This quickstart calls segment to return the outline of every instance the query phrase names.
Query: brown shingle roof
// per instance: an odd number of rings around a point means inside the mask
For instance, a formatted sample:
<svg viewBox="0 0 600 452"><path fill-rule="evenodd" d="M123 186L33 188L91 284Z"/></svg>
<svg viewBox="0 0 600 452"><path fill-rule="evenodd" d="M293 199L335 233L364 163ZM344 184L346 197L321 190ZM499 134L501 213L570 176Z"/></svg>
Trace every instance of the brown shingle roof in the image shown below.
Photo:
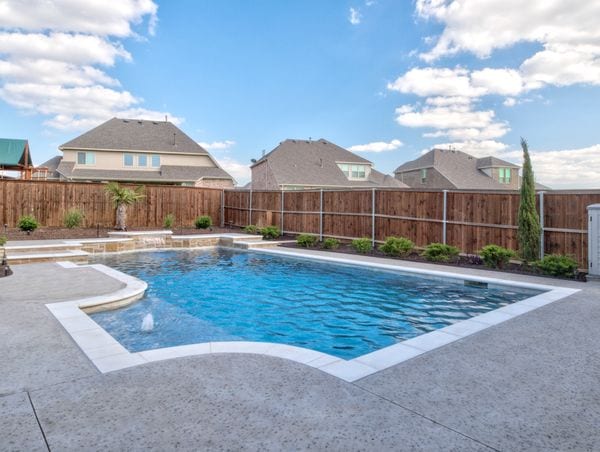
<svg viewBox="0 0 600 452"><path fill-rule="evenodd" d="M458 189L479 189L488 190L499 189L506 190L506 186L496 181L484 173L480 168L488 168L494 166L508 166L512 168L519 168L519 166L493 157L487 157L479 159L461 151L456 150L434 149L414 160L405 163L397 168L394 173L396 174L426 168L434 168L454 185ZM481 162L488 166L481 166Z"/></svg>
<svg viewBox="0 0 600 452"><path fill-rule="evenodd" d="M406 187L406 185L393 178L373 169L368 180L360 181L348 180L338 166L338 163L372 164L370 161L324 139L314 140L297 140L289 139L280 143L277 147L257 161L254 166L266 161L279 185L362 187L375 187L379 186L394 187Z"/></svg>
<svg viewBox="0 0 600 452"><path fill-rule="evenodd" d="M180 153L208 155L208 152L188 136L180 129L170 122L114 118L60 146L59 149L91 149L120 150L168 153Z"/></svg>

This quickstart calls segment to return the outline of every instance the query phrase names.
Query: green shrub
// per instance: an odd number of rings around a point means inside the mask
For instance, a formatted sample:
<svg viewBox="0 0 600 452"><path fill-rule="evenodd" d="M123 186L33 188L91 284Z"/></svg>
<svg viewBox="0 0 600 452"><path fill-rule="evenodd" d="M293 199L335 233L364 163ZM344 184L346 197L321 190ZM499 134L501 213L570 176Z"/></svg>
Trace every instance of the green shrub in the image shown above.
<svg viewBox="0 0 600 452"><path fill-rule="evenodd" d="M278 238L281 234L280 229L276 226L268 226L261 229L260 228L260 233L263 237L264 239L269 240Z"/></svg>
<svg viewBox="0 0 600 452"><path fill-rule="evenodd" d="M198 229L207 229L211 227L212 225L212 220L210 216L200 216L196 218L195 223L195 227Z"/></svg>
<svg viewBox="0 0 600 452"><path fill-rule="evenodd" d="M425 249L422 254L428 261L439 262L447 262L457 257L459 253L459 249L455 247L446 244L436 243L430 243Z"/></svg>
<svg viewBox="0 0 600 452"><path fill-rule="evenodd" d="M351 245L357 252L362 253L367 253L371 251L372 249L372 242L370 238L364 237L366 238L363 238L352 240Z"/></svg>
<svg viewBox="0 0 600 452"><path fill-rule="evenodd" d="M255 225L248 225L243 228L243 231L249 234L258 234L259 232L259 228Z"/></svg>
<svg viewBox="0 0 600 452"><path fill-rule="evenodd" d="M166 215L163 222L163 225L165 229L171 229L175 223L175 215L171 213L170 213Z"/></svg>
<svg viewBox="0 0 600 452"><path fill-rule="evenodd" d="M571 277L575 275L578 268L578 264L575 260L568 256L551 254L546 256L541 260L534 263L534 266L540 270L545 274L555 276Z"/></svg>
<svg viewBox="0 0 600 452"><path fill-rule="evenodd" d="M315 246L318 240L318 237L314 235L308 234L301 234L297 237L296 241L298 245L302 247L306 247L306 248Z"/></svg>
<svg viewBox="0 0 600 452"><path fill-rule="evenodd" d="M18 222L18 226L20 230L29 233L33 231L39 227L39 224L37 220L31 215L26 215L22 217L21 217Z"/></svg>
<svg viewBox="0 0 600 452"><path fill-rule="evenodd" d="M512 258L516 256L516 253L512 250L497 245L491 244L482 248L480 253L485 264L487 267L502 269L510 260Z"/></svg>
<svg viewBox="0 0 600 452"><path fill-rule="evenodd" d="M337 249L340 245L340 241L334 238L326 238L323 242L322 247L325 249Z"/></svg>
<svg viewBox="0 0 600 452"><path fill-rule="evenodd" d="M400 256L408 254L414 247L414 243L410 240L406 238L402 237L395 237L387 237L385 243L380 246L378 249L386 254L391 255Z"/></svg>
<svg viewBox="0 0 600 452"><path fill-rule="evenodd" d="M72 208L67 211L64 217L64 226L70 229L76 228L81 226L84 218L84 214L81 210L76 208Z"/></svg>
<svg viewBox="0 0 600 452"><path fill-rule="evenodd" d="M6 244L7 240L6 236L2 236L4 235L0 236L0 247L2 247Z"/></svg>

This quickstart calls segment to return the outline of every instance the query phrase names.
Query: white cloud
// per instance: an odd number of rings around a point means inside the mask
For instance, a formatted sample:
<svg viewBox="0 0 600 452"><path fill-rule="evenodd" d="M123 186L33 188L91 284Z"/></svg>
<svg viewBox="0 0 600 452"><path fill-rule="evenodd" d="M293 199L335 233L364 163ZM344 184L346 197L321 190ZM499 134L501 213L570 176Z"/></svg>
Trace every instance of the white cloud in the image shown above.
<svg viewBox="0 0 600 452"><path fill-rule="evenodd" d="M208 150L224 150L230 148L236 144L236 142L232 140L226 140L222 141L215 141L210 143L206 142L199 142L199 145Z"/></svg>
<svg viewBox="0 0 600 452"><path fill-rule="evenodd" d="M356 9L352 7L349 10L349 14L348 18L349 22L353 25L357 25L361 23L361 16L360 12Z"/></svg>
<svg viewBox="0 0 600 452"><path fill-rule="evenodd" d="M431 62L445 56L463 52L470 52L481 58L488 58L494 50L509 47L521 42L533 42L541 44L543 49L536 53L522 64L520 71L527 85L534 88L547 84L562 86L578 83L600 84L600 29L597 24L600 13L600 2L585 0L558 1L538 0L523 1L519 0L417 0L416 7L417 14L423 18L437 20L445 25L443 32L435 38L433 49L420 55L424 61Z"/></svg>
<svg viewBox="0 0 600 452"><path fill-rule="evenodd" d="M218 159L218 163L237 181L238 185L244 185L251 180L251 170L249 165L241 163L235 159L231 157L226 156Z"/></svg>
<svg viewBox="0 0 600 452"><path fill-rule="evenodd" d="M181 120L168 113L147 109L142 106L143 100L120 87L120 82L106 73L105 68L113 67L117 60L130 61L132 57L119 41L112 39L136 36L132 27L147 19L149 28L155 26L157 7L152 0L123 0L116 2L88 0L83 8L80 2L70 0L5 0L0 3L0 98L9 104L25 112L47 116L44 124L62 130L82 129L96 125L114 116L158 119L167 114L178 124Z"/></svg>
<svg viewBox="0 0 600 452"><path fill-rule="evenodd" d="M148 16L148 27L150 34L157 21L156 15L158 7L152 0L122 0L110 2L103 0L86 0L84 4L76 0L3 0L0 4L0 28L42 32L55 30L104 36L111 36L124 37L134 35L131 25L140 23Z"/></svg>
<svg viewBox="0 0 600 452"><path fill-rule="evenodd" d="M357 152L374 152L376 153L396 150L404 144L399 139L394 139L389 142L383 142L381 141L358 145L354 145L348 148L350 151Z"/></svg>
<svg viewBox="0 0 600 452"><path fill-rule="evenodd" d="M432 128L436 131L423 134L426 138L445 137L455 140L486 140L498 138L504 135L510 130L505 122L495 121L495 112L491 110L475 110L471 104L458 103L454 104L445 104L440 105L430 104L422 107L418 105L405 105L396 109L396 121L402 126L414 128Z"/></svg>

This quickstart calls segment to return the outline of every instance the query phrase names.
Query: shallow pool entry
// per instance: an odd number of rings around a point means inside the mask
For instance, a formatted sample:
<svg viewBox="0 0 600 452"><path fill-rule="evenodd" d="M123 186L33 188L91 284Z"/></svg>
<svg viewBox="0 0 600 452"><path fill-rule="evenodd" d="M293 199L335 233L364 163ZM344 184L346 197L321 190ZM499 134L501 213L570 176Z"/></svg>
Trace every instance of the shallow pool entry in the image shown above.
<svg viewBox="0 0 600 452"><path fill-rule="evenodd" d="M346 359L350 359L542 293L537 290L508 286L473 284L460 280L443 279L334 263L217 248L208 250L144 252L98 257L96 261L146 281L149 286L144 299L126 308L92 314L93 319L131 352L195 343L222 341L249 341L281 343L308 348Z"/></svg>

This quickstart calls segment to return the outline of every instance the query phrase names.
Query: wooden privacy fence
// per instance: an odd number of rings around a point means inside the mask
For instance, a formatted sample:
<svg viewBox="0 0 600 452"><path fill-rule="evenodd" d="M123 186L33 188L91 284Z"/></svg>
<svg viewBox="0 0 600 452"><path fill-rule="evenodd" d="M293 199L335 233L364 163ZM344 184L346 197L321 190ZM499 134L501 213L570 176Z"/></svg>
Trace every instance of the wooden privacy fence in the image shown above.
<svg viewBox="0 0 600 452"><path fill-rule="evenodd" d="M286 233L310 233L325 237L348 239L368 237L374 242L383 242L387 236L405 236L421 247L433 242L449 243L468 253L477 253L484 245L495 244L516 250L519 192L483 192L446 190L422 191L407 189L367 189L360 190L255 191L227 190L224 195L224 223L240 226L251 224L279 226ZM587 205L600 202L600 191L549 191L538 193L537 200L541 215L543 252L572 255L582 268L587 268Z"/></svg>
<svg viewBox="0 0 600 452"><path fill-rule="evenodd" d="M85 216L84 227L110 227L114 226L115 216L113 204L105 191L106 184L33 181L5 181L0 181L0 215L4 224L14 227L22 215L31 214L45 227L62 227L65 213L72 208L77 208L83 211ZM145 197L128 208L128 216L127 223L130 228L162 228L165 216L170 213L176 216L175 227L193 227L194 219L200 215L210 215L214 224L220 224L222 220L222 190L215 189L158 185L146 185L144 191Z"/></svg>

